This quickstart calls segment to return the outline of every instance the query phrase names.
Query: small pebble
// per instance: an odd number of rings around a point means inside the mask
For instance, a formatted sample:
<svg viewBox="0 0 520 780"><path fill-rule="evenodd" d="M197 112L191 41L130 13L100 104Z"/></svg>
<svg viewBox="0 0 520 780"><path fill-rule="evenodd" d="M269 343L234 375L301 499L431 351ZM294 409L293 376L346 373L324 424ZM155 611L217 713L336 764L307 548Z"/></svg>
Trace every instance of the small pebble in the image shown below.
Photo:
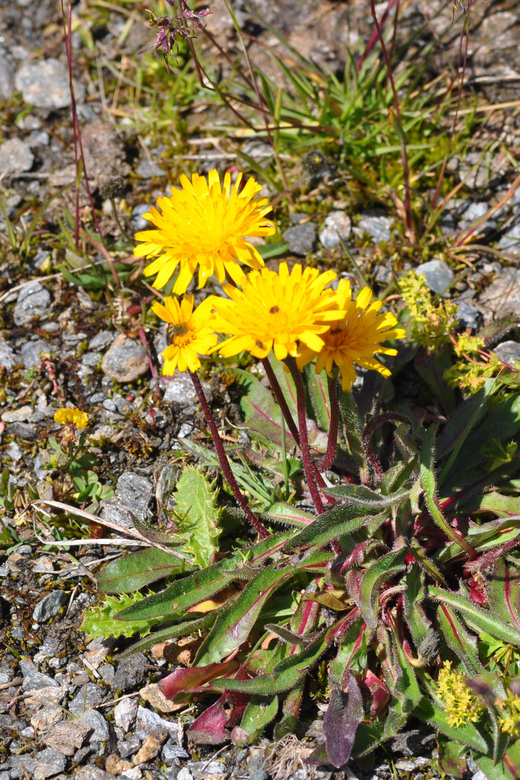
<svg viewBox="0 0 520 780"><path fill-rule="evenodd" d="M149 365L145 346L140 342L132 340L121 333L116 338L103 358L102 367L103 372L108 376L118 382L130 382L134 381L149 371Z"/></svg>
<svg viewBox="0 0 520 780"><path fill-rule="evenodd" d="M114 679L113 687L117 690L126 691L140 687L145 679L147 671L147 660L143 653L136 653L131 656L120 661L117 667Z"/></svg>
<svg viewBox="0 0 520 780"><path fill-rule="evenodd" d="M29 146L19 139L15 137L4 142L0 147L0 172L5 174L22 172L30 170L34 162L34 155Z"/></svg>
<svg viewBox="0 0 520 780"><path fill-rule="evenodd" d="M306 256L313 248L316 237L316 225L310 221L306 223L299 224L284 231L283 236L284 241L289 242L289 251L300 256Z"/></svg>
<svg viewBox="0 0 520 780"><path fill-rule="evenodd" d="M15 78L15 85L17 90L22 91L24 101L29 104L44 108L64 108L70 106L71 100L68 69L63 63L53 58L45 60L33 60L23 63L17 72Z"/></svg>
<svg viewBox="0 0 520 780"><path fill-rule="evenodd" d="M417 275L421 274L425 277L427 286L434 292L438 294L442 294L448 291L449 287L454 283L454 274L450 267L442 260L431 260L418 266L416 270Z"/></svg>
<svg viewBox="0 0 520 780"><path fill-rule="evenodd" d="M61 590L55 590L48 594L38 603L33 611L33 620L38 623L46 622L59 613L62 608L68 603L69 595Z"/></svg>
<svg viewBox="0 0 520 780"><path fill-rule="evenodd" d="M390 229L393 223L393 218L376 215L365 214L360 218L356 232L359 234L368 233L373 239L374 243L378 243L382 241L391 241L391 233Z"/></svg>
<svg viewBox="0 0 520 780"><path fill-rule="evenodd" d="M350 236L352 224L349 216L344 211L333 211L326 217L324 229L320 232L319 237L321 244L326 248L331 249L340 245L340 239L346 241Z"/></svg>
<svg viewBox="0 0 520 780"><path fill-rule="evenodd" d="M520 254L520 224L517 224L504 234L498 243L499 248L513 254Z"/></svg>
<svg viewBox="0 0 520 780"><path fill-rule="evenodd" d="M500 360L515 368L515 363L520 360L520 343L510 340L498 344L493 350Z"/></svg>
<svg viewBox="0 0 520 780"><path fill-rule="evenodd" d="M35 317L42 317L42 315L47 315L51 302L51 294L37 281L35 281L23 286L19 293L14 311L14 321L17 326L27 325L33 321Z"/></svg>

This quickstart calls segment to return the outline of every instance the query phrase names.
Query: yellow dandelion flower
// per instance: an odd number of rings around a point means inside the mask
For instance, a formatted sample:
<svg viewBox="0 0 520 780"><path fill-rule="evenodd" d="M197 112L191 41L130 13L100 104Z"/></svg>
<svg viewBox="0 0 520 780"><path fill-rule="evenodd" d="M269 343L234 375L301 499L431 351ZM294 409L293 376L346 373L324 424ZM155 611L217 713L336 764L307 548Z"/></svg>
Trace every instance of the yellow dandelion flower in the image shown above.
<svg viewBox="0 0 520 780"><path fill-rule="evenodd" d="M85 429L88 425L89 421L89 417L87 413L81 412L76 406L71 408L61 408L54 413L54 421L62 425L72 424L77 429Z"/></svg>
<svg viewBox="0 0 520 780"><path fill-rule="evenodd" d="M444 702L448 723L457 728L471 722L478 721L483 711L483 707L479 703L464 680L464 676L462 672L451 669L451 661L446 661L439 673L437 683L437 693L440 699Z"/></svg>
<svg viewBox="0 0 520 780"><path fill-rule="evenodd" d="M343 313L334 308L338 296L334 291L324 289L337 275L332 271L321 273L316 269L308 268L304 269L297 263L290 272L286 263L280 263L279 273L266 268L248 273L241 290L229 285L223 287L230 299L213 298L213 308L216 315L215 330L231 337L213 349L226 358L245 350L260 358L265 358L273 348L277 359L284 360L288 355L297 356L301 344L319 352L324 343L320 335L328 329L329 323Z"/></svg>
<svg viewBox="0 0 520 780"><path fill-rule="evenodd" d="M167 334L168 347L162 353L165 360L163 368L163 374L172 376L177 368L182 373L188 369L192 372L197 371L201 365L198 355L207 355L209 350L217 343L217 337L212 326L207 324L211 319L211 298L207 299L193 311L194 300L193 295L185 295L181 301L171 297L166 298L163 305L157 302L152 305L152 309L158 317L168 323Z"/></svg>
<svg viewBox="0 0 520 780"><path fill-rule="evenodd" d="M145 242L134 249L134 254L139 257L157 258L144 270L146 276L157 274L153 287L163 288L179 266L179 274L172 291L179 295L185 292L198 267L198 284L201 289L209 277L216 273L219 283L223 283L227 275L238 284L245 278L240 263L255 269L261 268L264 264L260 253L246 238L268 236L276 233L274 225L264 217L271 211L267 198L256 198L262 187L251 177L240 192L241 173L235 185L231 186L230 174L226 172L222 188L217 170L211 170L206 178L194 173L191 182L185 175L181 175L182 190L171 189L171 196L157 199L159 210L153 206L144 216L158 229L135 233L136 240Z"/></svg>
<svg viewBox="0 0 520 780"><path fill-rule="evenodd" d="M335 363L338 367L342 377L342 390L349 390L356 377L354 362L364 368L377 370L384 376L390 376L390 371L374 358L376 353L391 355L397 355L396 349L380 346L385 340L405 337L405 330L395 327L397 320L391 313L378 314L382 304L379 300L371 303L372 293L369 288L362 289L355 300L352 300L352 292L348 280L342 279L338 286L338 307L347 312L330 325L330 329L321 336L325 344L321 350L311 348L303 349L297 362L300 369L317 357L315 371L319 374L325 368L330 376Z"/></svg>

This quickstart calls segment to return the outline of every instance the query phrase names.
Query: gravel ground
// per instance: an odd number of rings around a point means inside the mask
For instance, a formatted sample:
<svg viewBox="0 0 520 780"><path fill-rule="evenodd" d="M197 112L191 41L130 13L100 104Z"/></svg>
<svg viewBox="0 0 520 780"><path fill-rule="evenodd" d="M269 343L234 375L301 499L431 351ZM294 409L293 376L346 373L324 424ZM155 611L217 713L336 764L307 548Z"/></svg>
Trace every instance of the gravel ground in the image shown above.
<svg viewBox="0 0 520 780"><path fill-rule="evenodd" d="M205 439L207 430L186 377L158 378L150 372L165 344L164 332L140 333L140 309L115 295L111 301L69 283L57 267L64 259L44 236L32 253L15 261L12 252L0 260L0 454L14 484L18 534L22 542L13 553L0 555L0 780L42 778L93 780L164 778L171 780L269 780L414 778L420 780L439 777L430 764L436 745L433 734L412 730L377 753L373 767L355 765L341 772L304 763L320 737L323 712L318 706L304 715L299 733L276 744L267 739L247 749L189 745L184 732L194 717L194 707L180 712L156 688L167 664L159 650L117 661L115 641L90 641L78 629L84 608L96 601L95 570L121 550L109 545L84 545L67 552L43 546L48 529L29 510L28 488L44 500L61 498L50 483L48 439L60 428L52 418L62 396L91 415L101 484L114 484L115 495L102 501L102 518L129 527L133 516L145 518L158 499L184 438ZM73 205L74 161L68 74L57 3L45 0L36 5L18 0L4 10L0 25L0 193L8 219L26 226L41 203L51 226ZM75 90L91 187L99 202L100 188L116 176L124 177L127 227L130 232L143 228L143 205L164 192L170 169L162 148L129 132L106 108L106 97L88 78L82 39L74 32ZM479 227L478 245L465 266L454 270L439 258L420 266L432 290L442 294L449 286L464 325L473 329L509 313L520 324L520 193L518 189L512 199ZM520 115L514 105L511 110L490 112L464 156L450 161L451 174L465 180L464 192L447 203L440 222L446 236L470 228L503 198L516 173L505 150L519 154ZM520 10L513 1L476 4L468 79L484 98L495 103L515 102L520 74ZM255 0L249 5L283 33L292 45L323 66L337 62L345 42L370 30L365 4L293 2L285 0L268 4ZM366 237L369 254L380 242L393 240L394 217L367 208L354 215L332 200L326 217L316 222L296 213L284 233L291 259L313 254L318 261L333 257L341 236L357 254L360 237ZM104 63L135 55L150 38L148 27L135 21L123 44L117 43L125 18L114 13L113 27L99 40L98 53ZM213 407L232 422L240 419L233 391L215 378L207 388ZM520 359L515 327L508 328L495 348L502 360ZM215 2L211 28L223 43L233 37L221 3ZM431 64L438 71L454 60L456 29ZM392 280L392 268L377 258L371 269L375 285L382 289ZM404 12L404 28L414 29L424 21L422 3L409 3ZM448 30L452 13L448 6L432 23L435 35ZM119 236L110 209L103 206L101 224L104 232ZM0 213L0 255L10 245L6 220ZM241 24L259 25L240 3L235 3ZM259 45L254 53L269 71L269 57ZM70 268L79 265L70 247L64 252ZM467 779L484 780L483 774L470 766ZM269 39L270 32L254 27L260 41ZM428 3L432 18L441 1ZM82 192L80 209L89 204ZM316 37L316 23L325 33Z"/></svg>

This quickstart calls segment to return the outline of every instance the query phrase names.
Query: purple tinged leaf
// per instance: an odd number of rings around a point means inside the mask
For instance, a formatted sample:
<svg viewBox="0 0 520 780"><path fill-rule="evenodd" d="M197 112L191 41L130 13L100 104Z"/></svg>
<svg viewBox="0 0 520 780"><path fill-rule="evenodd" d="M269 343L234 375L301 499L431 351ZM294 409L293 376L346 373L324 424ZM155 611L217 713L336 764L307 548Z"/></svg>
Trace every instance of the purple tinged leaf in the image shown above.
<svg viewBox="0 0 520 780"><path fill-rule="evenodd" d="M188 730L189 740L197 744L221 744L231 738L228 729L238 723L242 716L250 697L244 693L233 692L223 694L215 703L204 711L191 725Z"/></svg>
<svg viewBox="0 0 520 780"><path fill-rule="evenodd" d="M338 769L346 764L350 757L354 743L357 728L364 715L363 705L361 692L355 676L347 669L344 676L342 686L333 685L329 706L323 720L323 728L327 753L330 763Z"/></svg>
<svg viewBox="0 0 520 780"><path fill-rule="evenodd" d="M166 698L171 699L182 693L188 693L193 690L210 681L216 677L228 674L237 669L239 665L237 660L232 660L224 663L212 663L205 666L177 669L159 682L159 687Z"/></svg>

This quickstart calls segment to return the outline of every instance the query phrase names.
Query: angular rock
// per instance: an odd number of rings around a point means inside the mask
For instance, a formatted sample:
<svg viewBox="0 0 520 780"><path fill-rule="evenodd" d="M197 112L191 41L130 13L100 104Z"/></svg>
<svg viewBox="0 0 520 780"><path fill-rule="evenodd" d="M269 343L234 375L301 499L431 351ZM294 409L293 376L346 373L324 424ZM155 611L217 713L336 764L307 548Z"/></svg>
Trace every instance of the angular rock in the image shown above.
<svg viewBox="0 0 520 780"><path fill-rule="evenodd" d="M59 590L54 590L43 598L36 606L33 612L33 621L40 623L45 622L49 620L60 612L61 608L65 606L69 599L69 595L63 591Z"/></svg>
<svg viewBox="0 0 520 780"><path fill-rule="evenodd" d="M512 254L520 254L520 223L513 227L506 233L502 237L498 243L499 248Z"/></svg>
<svg viewBox="0 0 520 780"><path fill-rule="evenodd" d="M136 170L136 174L141 177L145 179L150 179L154 177L163 177L167 175L165 170L158 165L154 162L147 159L144 159L138 166Z"/></svg>
<svg viewBox="0 0 520 780"><path fill-rule="evenodd" d="M13 350L11 346L5 341L0 339L0 365L9 370L15 365L16 361L15 355Z"/></svg>
<svg viewBox="0 0 520 780"><path fill-rule="evenodd" d="M468 301L463 299L458 302L457 312L456 314L459 324L463 328L469 328L476 329L482 323L482 315L478 308Z"/></svg>
<svg viewBox="0 0 520 780"><path fill-rule="evenodd" d="M24 691L33 691L48 688L59 688L58 684L54 679L47 675L40 673L35 665L31 662L27 660L21 660L19 663L20 671L24 679L22 686Z"/></svg>
<svg viewBox="0 0 520 780"><path fill-rule="evenodd" d="M520 315L520 268L509 267L504 269L497 275L489 286L482 292L479 300L479 304L486 309L486 312L499 318L509 314Z"/></svg>
<svg viewBox="0 0 520 780"><path fill-rule="evenodd" d="M8 174L17 173L30 170L34 162L34 155L29 146L19 139L15 137L4 142L0 147L0 173Z"/></svg>
<svg viewBox="0 0 520 780"><path fill-rule="evenodd" d="M53 58L45 60L32 60L21 65L15 76L15 85L17 90L22 91L24 101L35 106L45 108L64 108L70 105L71 101L68 70L64 64Z"/></svg>
<svg viewBox="0 0 520 780"><path fill-rule="evenodd" d="M498 344L493 350L500 360L515 368L515 363L520 360L520 343L509 340Z"/></svg>
<svg viewBox="0 0 520 780"><path fill-rule="evenodd" d="M35 731L42 731L53 725L62 721L65 717L65 713L63 709L55 705L49 704L38 710L31 718L31 724Z"/></svg>
<svg viewBox="0 0 520 780"><path fill-rule="evenodd" d="M78 715L90 709L101 702L104 697L104 690L94 683L85 683L81 688L74 696L69 706L69 710L71 714Z"/></svg>
<svg viewBox="0 0 520 780"><path fill-rule="evenodd" d="M147 670L147 660L143 653L136 653L131 656L120 661L115 674L114 683L114 688L118 690L125 691L137 688L142 684L146 676Z"/></svg>
<svg viewBox="0 0 520 780"><path fill-rule="evenodd" d="M132 382L144 374L149 370L149 365L145 346L139 342L133 340L127 337L123 334L119 334L116 338L103 358L102 367L103 372L111 378L119 382Z"/></svg>
<svg viewBox="0 0 520 780"><path fill-rule="evenodd" d="M132 769L133 765L132 763L119 757L117 754L110 754L107 758L105 762L105 767L108 772L112 775L118 776L123 774L127 770Z"/></svg>
<svg viewBox="0 0 520 780"><path fill-rule="evenodd" d="M102 714L96 710L90 709L81 714L78 721L82 726L87 727L93 731L90 737L90 742L102 742L108 740L109 736L109 728L107 722Z"/></svg>
<svg viewBox="0 0 520 780"><path fill-rule="evenodd" d="M132 727L135 721L138 708L137 700L126 698L117 703L114 709L114 719L117 726L126 734Z"/></svg>
<svg viewBox="0 0 520 780"><path fill-rule="evenodd" d="M391 233L390 229L393 223L393 219L389 217L378 215L374 215L366 212L360 219L356 232L359 234L368 233L375 243L391 240Z"/></svg>
<svg viewBox="0 0 520 780"><path fill-rule="evenodd" d="M283 235L284 241L289 242L289 251L300 256L306 256L313 248L316 237L316 226L313 222L308 222L286 229Z"/></svg>
<svg viewBox="0 0 520 780"><path fill-rule="evenodd" d="M170 403L175 403L184 406L191 404L197 403L197 396L190 377L183 373L176 371L167 385L164 396L164 400Z"/></svg>
<svg viewBox="0 0 520 780"><path fill-rule="evenodd" d="M350 236L352 225L350 217L343 211L337 210L329 213L325 220L325 224L324 228L319 235L320 243L326 248L331 249L340 245L340 239L346 241Z"/></svg>
<svg viewBox="0 0 520 780"><path fill-rule="evenodd" d="M140 696L143 700L148 702L153 708L162 712L167 713L178 711L183 705L166 698L156 683L153 683L146 686L140 690Z"/></svg>
<svg viewBox="0 0 520 780"><path fill-rule="evenodd" d="M9 64L5 61L4 57L0 57L0 98L7 100L10 98L14 91L14 74Z"/></svg>
<svg viewBox="0 0 520 780"><path fill-rule="evenodd" d="M448 291L448 289L454 281L454 274L450 267L442 260L431 260L418 266L416 270L416 275L420 274L424 276L428 287L434 292L438 294L442 294Z"/></svg>
<svg viewBox="0 0 520 780"><path fill-rule="evenodd" d="M162 738L149 734L145 738L141 747L133 759L134 764L137 765L149 762L158 755L167 736L165 731Z"/></svg>
<svg viewBox="0 0 520 780"><path fill-rule="evenodd" d="M147 514L147 507L152 494L153 486L151 482L145 477L137 474L131 471L126 471L119 477L115 493L122 505L132 511L132 514L140 519L144 519Z"/></svg>
<svg viewBox="0 0 520 780"><path fill-rule="evenodd" d="M177 726L177 722L169 721L163 718L158 714L139 705L137 713L136 729L140 730L146 734L154 732L158 729L167 729L175 740L177 739L178 730Z"/></svg>
<svg viewBox="0 0 520 780"><path fill-rule="evenodd" d="M42 736L42 740L47 746L52 748L66 756L72 756L83 744L88 735L92 732L92 728L86 724L75 721L65 720L51 726Z"/></svg>
<svg viewBox="0 0 520 780"><path fill-rule="evenodd" d="M26 368L38 368L42 361L42 355L49 355L51 352L51 348L49 343L42 339L37 339L39 340L26 342L21 349L21 361Z"/></svg>
<svg viewBox="0 0 520 780"><path fill-rule="evenodd" d="M26 421L30 419L33 415L33 408L28 405L24 405L17 409L5 412L1 415L1 419L5 422L10 423L15 422Z"/></svg>
<svg viewBox="0 0 520 780"><path fill-rule="evenodd" d="M66 757L54 749L50 747L38 752L36 758L32 758L23 756L21 759L21 764L29 776L34 780L45 780L56 775L65 770L66 764Z"/></svg>
<svg viewBox="0 0 520 780"><path fill-rule="evenodd" d="M74 775L74 780L113 780L114 776L103 770L93 765L89 765L82 768Z"/></svg>
<svg viewBox="0 0 520 780"><path fill-rule="evenodd" d="M20 291L14 311L14 321L17 326L23 326L32 322L35 317L40 317L47 314L51 303L51 295L37 280L24 286Z"/></svg>

